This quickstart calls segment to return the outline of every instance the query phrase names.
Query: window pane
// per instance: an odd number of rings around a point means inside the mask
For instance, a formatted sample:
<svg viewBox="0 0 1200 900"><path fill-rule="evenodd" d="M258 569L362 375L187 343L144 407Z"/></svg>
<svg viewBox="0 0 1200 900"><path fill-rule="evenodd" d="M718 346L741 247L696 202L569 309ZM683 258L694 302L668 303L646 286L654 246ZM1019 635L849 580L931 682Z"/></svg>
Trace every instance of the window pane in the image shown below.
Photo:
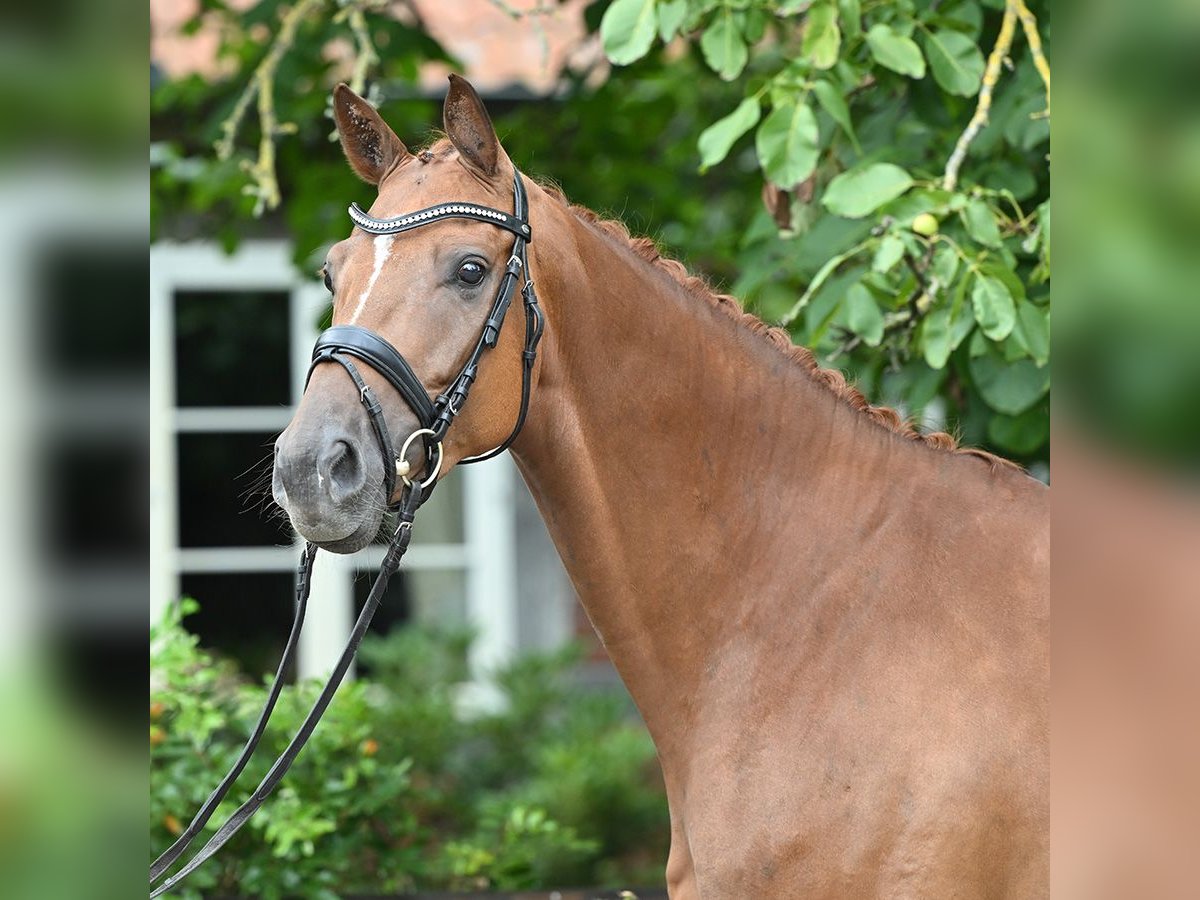
<svg viewBox="0 0 1200 900"><path fill-rule="evenodd" d="M46 545L58 566L70 568L86 562L136 562L143 566L149 534L146 513L146 445L128 444L119 440L107 442L89 439L64 442L60 440L42 451L38 461L42 468L40 475L45 501L40 522L46 529Z"/></svg>
<svg viewBox="0 0 1200 900"><path fill-rule="evenodd" d="M460 627L466 623L466 579L464 571L459 569L402 569L391 580L384 598L369 628L374 633L385 634L393 628L414 622L433 626ZM361 569L355 572L354 592L356 608L355 615L362 609L377 572L373 569Z"/></svg>
<svg viewBox="0 0 1200 900"><path fill-rule="evenodd" d="M175 295L176 369L177 402L179 406L259 406L286 405L291 403L289 345L289 296L288 292L238 291L178 291Z"/></svg>
<svg viewBox="0 0 1200 900"><path fill-rule="evenodd" d="M454 472L442 480L428 502L422 506L419 516L414 528L413 539L414 543L460 543L464 540L463 517L463 478L461 473Z"/></svg>
<svg viewBox="0 0 1200 900"><path fill-rule="evenodd" d="M289 522L271 498L270 483L274 433L186 433L178 436L179 538L181 547L228 546L267 546L292 545L293 538Z"/></svg>
<svg viewBox="0 0 1200 900"><path fill-rule="evenodd" d="M68 244L42 249L37 276L38 303L33 304L41 321L38 336L45 370L57 376L94 378L98 375L114 376L135 375L144 379L149 338L149 327L145 304L146 276L146 245L88 239L87 243Z"/></svg>
<svg viewBox="0 0 1200 900"><path fill-rule="evenodd" d="M202 646L234 659L248 675L256 678L274 671L285 647L294 612L295 582L294 572L277 573L185 574L182 579L182 593L199 601L200 611L185 620L185 628L199 636ZM294 679L294 672L287 672L288 680Z"/></svg>
<svg viewBox="0 0 1200 900"><path fill-rule="evenodd" d="M410 570L407 574L414 619L419 623L445 627L461 627L467 623L466 584L465 571L458 569L427 569L423 570Z"/></svg>
<svg viewBox="0 0 1200 900"><path fill-rule="evenodd" d="M408 579L412 572L401 570L391 578L384 596L373 618L369 629L370 633L381 635L389 633L392 629L408 623L410 619L410 609L409 596L410 586ZM377 569L358 569L354 575L354 615L357 617L361 611L377 575Z"/></svg>

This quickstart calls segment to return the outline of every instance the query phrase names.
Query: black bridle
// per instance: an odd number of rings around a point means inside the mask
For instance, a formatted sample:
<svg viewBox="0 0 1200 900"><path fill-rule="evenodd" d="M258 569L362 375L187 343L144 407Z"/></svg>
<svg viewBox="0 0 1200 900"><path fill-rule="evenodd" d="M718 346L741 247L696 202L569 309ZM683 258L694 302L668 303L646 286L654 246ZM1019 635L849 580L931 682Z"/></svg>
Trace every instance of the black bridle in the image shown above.
<svg viewBox="0 0 1200 900"><path fill-rule="evenodd" d="M509 447L523 428L528 409L536 350L545 324L528 270L527 247L531 239L527 199L520 172L514 172L513 214L471 203L444 203L391 219L375 219L353 203L348 210L355 227L375 235L394 235L449 218L468 218L502 227L514 235L513 247L490 311L479 338L464 365L445 392L431 399L423 384L401 353L379 334L356 325L333 325L317 338L305 388L316 366L329 361L342 365L358 390L383 454L385 503L396 511L397 525L374 584L335 668L295 736L252 794L182 868L151 891L152 899L173 888L221 848L260 807L287 772L312 733L349 668L391 578L397 570L410 542L415 512L436 486L442 459L442 441L467 400L484 352L496 345L519 280L526 316L520 409L511 433L501 444L486 453L460 461L469 464L494 457ZM152 862L149 882L153 885L180 858L211 817L248 762L261 737L280 694L284 673L292 664L306 610L317 546L306 542L298 569L295 618L285 649L259 718L238 759L172 846ZM361 376L354 359L367 364L387 380L416 416L421 427L406 439L397 455L379 400ZM424 444L424 481L409 479L404 458L410 443L419 438ZM404 482L399 497L393 505L397 476Z"/></svg>
<svg viewBox="0 0 1200 900"><path fill-rule="evenodd" d="M462 465L492 458L508 448L520 432L526 418L536 352L544 322L528 270L527 247L532 237L528 218L526 193L519 172L514 173L513 214L471 203L444 203L394 218L376 220L354 203L349 208L350 217L359 229L375 235L395 235L449 218L468 218L501 227L514 235L513 247L480 337L461 370L444 393L431 400L422 382L398 350L374 331L355 325L335 325L323 332L316 342L308 375L319 365L330 360L341 365L350 376L369 415L383 454L386 497L389 505L394 494L397 463L403 467L402 454L395 454L380 404L355 367L351 357L367 363L387 380L417 417L420 427L416 434L424 441L427 490L432 489L440 462L440 444L465 403L477 375L483 352L495 346L519 281L525 280L521 291L526 315L521 402L514 428L501 444L485 454L462 460Z"/></svg>

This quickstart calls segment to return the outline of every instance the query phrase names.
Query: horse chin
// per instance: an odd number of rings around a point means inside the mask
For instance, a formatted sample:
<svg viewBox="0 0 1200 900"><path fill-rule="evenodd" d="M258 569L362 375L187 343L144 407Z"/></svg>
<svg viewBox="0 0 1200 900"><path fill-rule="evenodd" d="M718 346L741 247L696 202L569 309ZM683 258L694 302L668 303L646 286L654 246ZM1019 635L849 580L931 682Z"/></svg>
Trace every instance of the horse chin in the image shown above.
<svg viewBox="0 0 1200 900"><path fill-rule="evenodd" d="M356 553L369 544L379 532L379 522L364 522L350 534L340 540L332 541L312 541L316 546L331 553Z"/></svg>
<svg viewBox="0 0 1200 900"><path fill-rule="evenodd" d="M312 542L320 549L339 554L348 554L356 552L367 546L378 533L380 525L380 519L376 518L374 522L365 522L347 537L332 541L318 541Z"/></svg>
<svg viewBox="0 0 1200 900"><path fill-rule="evenodd" d="M382 512L365 512L359 524L340 537L334 537L330 535L342 533L342 529L325 528L321 529L307 528L303 522L297 522L293 516L293 526L300 536L322 550L340 554L350 554L362 549L372 542L379 532L382 521Z"/></svg>

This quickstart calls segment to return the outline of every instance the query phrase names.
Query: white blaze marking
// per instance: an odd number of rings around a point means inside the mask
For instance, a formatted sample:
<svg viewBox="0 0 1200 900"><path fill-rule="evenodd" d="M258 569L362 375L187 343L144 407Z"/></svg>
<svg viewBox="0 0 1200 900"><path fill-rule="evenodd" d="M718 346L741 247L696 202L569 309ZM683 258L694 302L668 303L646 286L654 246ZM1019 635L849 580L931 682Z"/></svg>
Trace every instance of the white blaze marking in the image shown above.
<svg viewBox="0 0 1200 900"><path fill-rule="evenodd" d="M354 324L362 312L386 261L389 257L394 239L394 235L378 235L373 239L374 249L374 266L366 286L358 299L357 304L350 318L350 324Z"/></svg>

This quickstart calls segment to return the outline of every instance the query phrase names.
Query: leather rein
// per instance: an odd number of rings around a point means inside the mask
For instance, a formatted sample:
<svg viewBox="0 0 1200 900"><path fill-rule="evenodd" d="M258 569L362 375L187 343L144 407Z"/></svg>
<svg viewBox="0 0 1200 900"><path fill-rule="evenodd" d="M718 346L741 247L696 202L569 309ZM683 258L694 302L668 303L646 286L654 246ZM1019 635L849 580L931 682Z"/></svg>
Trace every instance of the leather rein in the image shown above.
<svg viewBox="0 0 1200 900"><path fill-rule="evenodd" d="M359 230L378 235L396 235L446 218L467 218L492 224L514 234L513 247L481 334L461 370L444 392L433 399L401 353L379 334L357 325L333 325L316 340L305 388L316 366L330 361L342 366L358 390L383 455L385 496L388 507L396 512L397 524L381 567L340 658L300 728L247 801L242 804L182 868L153 888L200 833L249 761L264 732L281 691L284 677L294 658L305 615L317 546L307 541L301 555L296 584L296 612L288 640L258 720L237 760L176 841L153 862L150 869L151 899L171 890L227 843L264 802L286 774L317 725L348 670L378 606L409 545L415 513L436 486L442 463L442 441L468 398L484 353L496 345L508 310L521 280L525 322L520 410L511 433L501 444L484 454L462 460L463 465L492 458L509 447L522 430L527 414L537 347L545 325L528 269L527 248L531 240L527 197L520 173L514 169L513 213L471 203L443 203L390 219L375 219L352 203L348 215ZM367 364L385 378L417 417L420 427L405 439L397 455L380 402L359 371L354 360ZM409 479L408 448L419 439L424 449L423 480ZM397 477L404 483L398 499L393 503Z"/></svg>

